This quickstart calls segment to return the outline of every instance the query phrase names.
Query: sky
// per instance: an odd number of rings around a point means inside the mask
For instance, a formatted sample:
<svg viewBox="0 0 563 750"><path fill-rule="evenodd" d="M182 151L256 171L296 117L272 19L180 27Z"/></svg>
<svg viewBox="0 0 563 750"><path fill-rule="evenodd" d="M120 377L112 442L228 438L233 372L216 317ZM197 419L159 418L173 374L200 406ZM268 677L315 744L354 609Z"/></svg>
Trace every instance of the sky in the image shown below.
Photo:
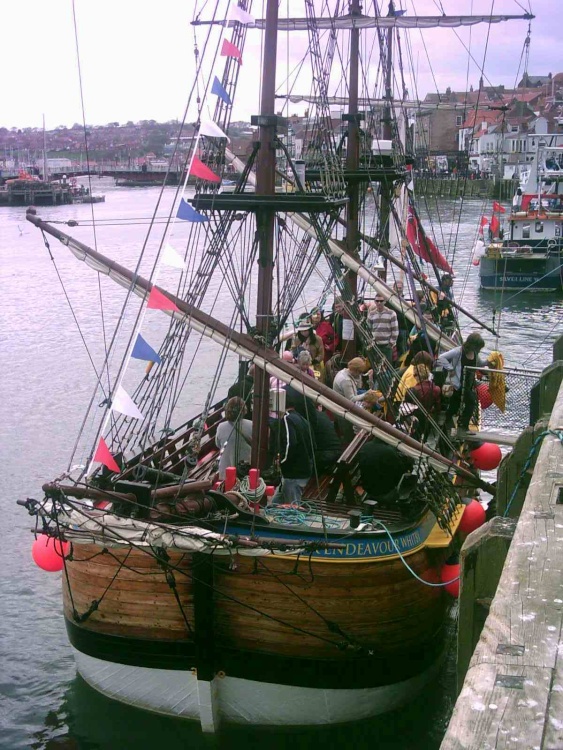
<svg viewBox="0 0 563 750"><path fill-rule="evenodd" d="M201 11L201 19L209 18L217 1L224 13L229 0L28 0L24 3L5 0L2 4L2 29L3 74L0 83L0 127L39 127L45 114L47 129L84 122L91 125L152 119L160 122L182 118L195 75L194 38L203 50L207 27L194 27L190 24L195 12ZM429 92L466 89L466 82L477 87L486 47L485 84L514 87L528 22L516 21L496 25L454 30L448 29L402 32L401 41L406 66L416 70L405 74L410 95L422 97ZM557 8L563 9L563 0L396 0L396 7L406 8L408 15L431 15L468 13L521 14L530 6L537 18L532 22L529 73L541 75L563 71ZM247 120L258 111L258 73L261 55L261 30L249 29L232 119ZM300 61L308 45L306 33L281 33L278 49L278 78L283 92L287 72ZM303 0L280 0L280 15L305 16ZM207 72L221 75L221 58L200 78L200 91L204 89ZM253 0L253 16L262 17L263 0ZM216 29L208 48L220 41L222 29ZM364 12L369 13L375 0L363 0ZM303 112L298 106L291 105L289 114ZM470 47L474 60L469 60L465 47Z"/></svg>

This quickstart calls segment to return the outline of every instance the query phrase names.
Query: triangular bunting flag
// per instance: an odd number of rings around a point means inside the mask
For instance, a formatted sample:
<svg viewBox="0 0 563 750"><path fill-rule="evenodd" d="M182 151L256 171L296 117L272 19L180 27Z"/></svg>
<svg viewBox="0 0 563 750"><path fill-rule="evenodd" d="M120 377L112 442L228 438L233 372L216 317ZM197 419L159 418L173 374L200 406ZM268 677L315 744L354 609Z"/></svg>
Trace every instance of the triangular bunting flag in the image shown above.
<svg viewBox="0 0 563 750"><path fill-rule="evenodd" d="M186 269L186 264L180 255L172 246L167 243L163 249L162 258L162 263L167 266L180 269Z"/></svg>
<svg viewBox="0 0 563 750"><path fill-rule="evenodd" d="M188 203L182 198L179 205L177 213L177 219L184 220L194 222L207 222L208 218L198 212Z"/></svg>
<svg viewBox="0 0 563 750"><path fill-rule="evenodd" d="M112 399L111 408L116 411L124 415L138 419L143 419L143 416L131 398L123 388L119 385Z"/></svg>
<svg viewBox="0 0 563 750"><path fill-rule="evenodd" d="M145 361L160 363L161 359L157 353L144 339L139 333L131 355L134 358Z"/></svg>
<svg viewBox="0 0 563 750"><path fill-rule="evenodd" d="M505 213L505 209L499 202L495 201L494 200L492 208L493 212Z"/></svg>
<svg viewBox="0 0 563 750"><path fill-rule="evenodd" d="M219 97L224 102L228 105L232 105L232 101L231 99L217 77L215 77L212 86L211 93Z"/></svg>
<svg viewBox="0 0 563 750"><path fill-rule="evenodd" d="M242 63L242 56L240 50L232 43L224 38L221 50L221 56L226 56L234 58L238 60L241 65Z"/></svg>
<svg viewBox="0 0 563 750"><path fill-rule="evenodd" d="M202 162L195 156L190 167L190 175L209 181L214 182L220 182L220 177L217 175Z"/></svg>
<svg viewBox="0 0 563 750"><path fill-rule="evenodd" d="M255 18L246 11L236 4L232 4L229 10L228 16L230 20L237 21L244 24L251 24L255 23Z"/></svg>
<svg viewBox="0 0 563 750"><path fill-rule="evenodd" d="M153 286L148 299L147 307L153 309L177 311L179 310L175 303L158 290L156 286Z"/></svg>
<svg viewBox="0 0 563 750"><path fill-rule="evenodd" d="M93 460L95 462L101 463L113 472L118 473L122 471L111 454L103 438L100 438Z"/></svg>
<svg viewBox="0 0 563 750"><path fill-rule="evenodd" d="M230 138L215 123L211 121L201 121L199 128L199 134L213 137L222 138L226 138L230 143Z"/></svg>

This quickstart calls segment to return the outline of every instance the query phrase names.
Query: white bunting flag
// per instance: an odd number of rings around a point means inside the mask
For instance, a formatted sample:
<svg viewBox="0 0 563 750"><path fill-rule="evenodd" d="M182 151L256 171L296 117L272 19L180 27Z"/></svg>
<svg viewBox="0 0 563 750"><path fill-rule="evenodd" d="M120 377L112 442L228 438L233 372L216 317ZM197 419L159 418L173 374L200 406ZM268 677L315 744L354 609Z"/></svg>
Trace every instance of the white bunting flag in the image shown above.
<svg viewBox="0 0 563 750"><path fill-rule="evenodd" d="M171 245L167 243L163 249L162 258L162 263L167 266L182 269L186 269L186 264L180 255Z"/></svg>
<svg viewBox="0 0 563 750"><path fill-rule="evenodd" d="M234 1L230 7L228 16L229 20L238 21L243 24L255 24L255 18L251 14L244 10L238 5Z"/></svg>
<svg viewBox="0 0 563 750"><path fill-rule="evenodd" d="M131 398L121 386L118 386L112 400L112 410L117 411L123 415L132 417L138 419L143 419L143 416Z"/></svg>
<svg viewBox="0 0 563 750"><path fill-rule="evenodd" d="M230 143L230 139L214 122L205 120L207 121L201 121L199 129L199 134L213 137L222 138L226 138Z"/></svg>

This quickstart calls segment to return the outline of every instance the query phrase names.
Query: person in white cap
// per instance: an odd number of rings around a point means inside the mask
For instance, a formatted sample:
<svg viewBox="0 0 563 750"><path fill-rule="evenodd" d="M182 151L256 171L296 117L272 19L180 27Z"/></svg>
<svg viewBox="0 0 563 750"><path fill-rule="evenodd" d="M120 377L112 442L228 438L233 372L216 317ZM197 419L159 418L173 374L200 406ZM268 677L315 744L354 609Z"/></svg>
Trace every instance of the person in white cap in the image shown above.
<svg viewBox="0 0 563 750"><path fill-rule="evenodd" d="M295 360L301 351L308 351L311 356L314 369L318 369L324 361L324 346L322 338L314 332L313 325L309 319L303 319L298 325L295 335L292 340L291 345L291 349Z"/></svg>

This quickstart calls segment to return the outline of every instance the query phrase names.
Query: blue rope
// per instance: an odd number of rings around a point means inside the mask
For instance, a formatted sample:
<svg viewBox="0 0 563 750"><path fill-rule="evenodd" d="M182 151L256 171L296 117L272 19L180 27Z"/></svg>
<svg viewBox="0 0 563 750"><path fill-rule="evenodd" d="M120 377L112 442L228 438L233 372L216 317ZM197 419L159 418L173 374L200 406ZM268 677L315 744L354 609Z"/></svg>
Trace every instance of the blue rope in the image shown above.
<svg viewBox="0 0 563 750"><path fill-rule="evenodd" d="M527 471L531 464L532 459L544 437L547 435L552 435L558 438L563 445L563 431L549 430L545 430L537 436L532 445L522 470L515 485L508 503L502 517L507 517L512 503L515 497L523 479Z"/></svg>
<svg viewBox="0 0 563 750"><path fill-rule="evenodd" d="M313 521L317 519L319 515L309 503L305 502L295 503L294 501L289 507L269 506L267 510L268 515L273 516L276 522L288 525L312 525ZM339 529L341 524L337 521L332 521L329 519L325 519L325 527L332 529Z"/></svg>
<svg viewBox="0 0 563 750"><path fill-rule="evenodd" d="M448 581L437 583L430 582L423 579L411 568L398 548L391 533L385 525L380 521L372 519L371 523L380 526L387 534L394 548L402 562L409 572L420 582L430 587L443 587L460 580L460 575Z"/></svg>

